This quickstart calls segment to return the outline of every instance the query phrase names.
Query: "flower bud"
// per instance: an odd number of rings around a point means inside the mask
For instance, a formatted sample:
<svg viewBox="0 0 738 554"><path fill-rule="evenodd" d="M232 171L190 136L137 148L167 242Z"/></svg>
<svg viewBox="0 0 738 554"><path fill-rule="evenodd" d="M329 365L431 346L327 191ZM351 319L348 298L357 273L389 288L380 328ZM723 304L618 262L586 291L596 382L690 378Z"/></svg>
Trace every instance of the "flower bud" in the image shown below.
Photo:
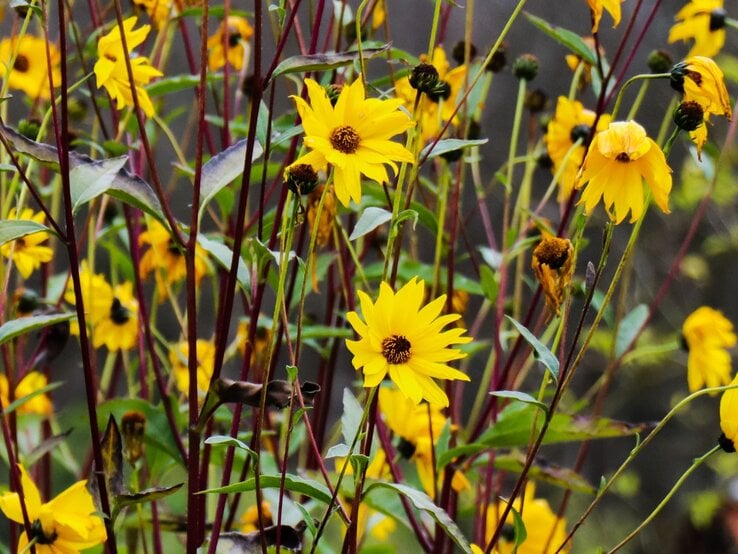
<svg viewBox="0 0 738 554"><path fill-rule="evenodd" d="M670 54L664 50L660 49L655 49L649 55L647 61L647 65L650 71L655 74L668 72L673 64L673 60Z"/></svg>
<svg viewBox="0 0 738 554"><path fill-rule="evenodd" d="M503 42L494 53L491 58L485 69L490 72L494 73L498 73L503 70L507 63L506 55L507 49L507 44Z"/></svg>
<svg viewBox="0 0 738 554"><path fill-rule="evenodd" d="M548 97L546 93L540 89L536 89L527 92L524 102L524 106L532 113L538 113L546 109L548 101Z"/></svg>
<svg viewBox="0 0 738 554"><path fill-rule="evenodd" d="M422 63L413 68L409 78L409 82L413 89L425 94L431 94L439 82L439 74L436 68L432 64Z"/></svg>
<svg viewBox="0 0 738 554"><path fill-rule="evenodd" d="M146 418L142 412L136 411L129 411L124 414L121 420L121 432L123 443L123 454L127 461L133 466L143 455Z"/></svg>
<svg viewBox="0 0 738 554"><path fill-rule="evenodd" d="M524 54L516 59L513 65L513 73L515 77L522 80L531 81L537 76L539 65L538 58L531 54Z"/></svg>
<svg viewBox="0 0 738 554"><path fill-rule="evenodd" d="M675 124L682 130L689 131L693 131L704 123L704 111L702 107L698 102L692 101L684 101L676 109L673 116Z"/></svg>
<svg viewBox="0 0 738 554"><path fill-rule="evenodd" d="M460 65L465 62L465 56L466 42L462 40L462 41L457 42L452 51L452 58ZM473 43L469 45L470 50L469 55L469 59L471 60L475 58L477 53L477 49Z"/></svg>
<svg viewBox="0 0 738 554"><path fill-rule="evenodd" d="M308 164L294 164L285 169L285 182L289 189L295 194L306 195L314 190L318 183L318 175L314 168Z"/></svg>

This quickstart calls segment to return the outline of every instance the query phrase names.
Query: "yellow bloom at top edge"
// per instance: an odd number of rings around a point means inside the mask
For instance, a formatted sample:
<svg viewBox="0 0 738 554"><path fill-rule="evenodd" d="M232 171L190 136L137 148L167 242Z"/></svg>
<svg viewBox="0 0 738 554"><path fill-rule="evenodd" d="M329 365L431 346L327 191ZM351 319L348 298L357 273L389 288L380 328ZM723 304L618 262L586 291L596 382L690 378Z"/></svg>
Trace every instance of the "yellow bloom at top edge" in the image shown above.
<svg viewBox="0 0 738 554"><path fill-rule="evenodd" d="M728 451L735 451L736 440L738 437L738 388L730 389L723 392L720 402L719 412L721 429L724 436L730 444L723 444L722 439L720 442L721 446ZM729 384L733 386L738 386L738 374Z"/></svg>
<svg viewBox="0 0 738 554"><path fill-rule="evenodd" d="M587 0L589 6L592 12L593 24L592 33L598 32L600 22L603 12L603 10L608 12L613 17L613 28L617 27L621 18L621 4L623 0Z"/></svg>
<svg viewBox="0 0 738 554"><path fill-rule="evenodd" d="M86 480L77 481L49 502L43 503L38 489L23 467L19 465L25 506L31 525L32 538L36 541L35 546L37 554L75 553L102 543L106 541L106 532L102 518L96 515L97 510L92 496L88 490ZM0 510L11 520L22 525L24 521L19 493L9 492L0 496ZM24 531L18 541L18 552L30 551L28 534Z"/></svg>
<svg viewBox="0 0 738 554"><path fill-rule="evenodd" d="M48 239L49 233L45 231L38 231L0 245L0 252L4 257L12 260L20 275L25 279L29 276L44 263L49 262L53 257L53 249L41 244ZM43 212L34 213L31 208L24 208L18 216L15 209L11 209L8 215L8 220L18 219L31 221L42 224L46 218Z"/></svg>
<svg viewBox="0 0 738 554"><path fill-rule="evenodd" d="M621 223L631 211L631 222L637 221L643 215L645 200L643 185L644 179L650 189L655 202L664 213L669 213L669 196L672 185L671 170L660 147L648 137L645 130L637 123L633 121L611 122L606 130L599 132L593 139L584 162L577 187L586 185L579 203L583 203L587 214L592 212L601 199L610 218L616 223Z"/></svg>
<svg viewBox="0 0 738 554"><path fill-rule="evenodd" d="M15 38L7 38L0 41L0 76L7 79L8 85L11 89L21 90L32 99L40 98L47 100L51 98L51 91L49 87L49 80L46 51L46 40L29 35ZM61 55L55 44L49 44L49 54L54 86L59 86L61 82L61 73L60 69ZM13 54L17 48L17 53L13 65L9 67Z"/></svg>
<svg viewBox="0 0 738 554"><path fill-rule="evenodd" d="M123 49L120 28L116 23L110 32L100 38L97 47L98 59L94 66L93 70L96 76L98 88L104 87L115 101L118 109L134 106L133 95L126 65L126 53ZM164 75L159 70L149 64L149 58L131 55L132 50L143 43L150 30L150 25L144 25L134 30L138 18L134 16L123 21L123 26L128 54L130 61L133 80L139 105L147 116L153 116L154 108L150 98L143 86L148 84L152 79Z"/></svg>
<svg viewBox="0 0 738 554"><path fill-rule="evenodd" d="M240 71L244 64L246 51L243 43L249 41L253 35L254 30L247 20L238 16L230 16L223 21L216 32L208 38L207 46L209 51L208 64L210 71L216 71L225 66L226 60L235 70ZM224 51L224 42L227 46Z"/></svg>
<svg viewBox="0 0 738 554"><path fill-rule="evenodd" d="M381 184L390 181L385 166L389 165L396 173L397 167L396 162L414 163L414 157L405 147L388 139L414 126L412 120L398 109L403 101L396 99L383 100L372 98L366 99L362 80L358 77L354 83L344 86L333 106L325 90L313 79L305 79L310 103L297 96L293 96L305 133L304 144L311 150L292 164L308 164L317 170L324 169L329 163L333 169L335 194L342 204L347 207L352 199L358 204L361 199L361 181L362 175Z"/></svg>
<svg viewBox="0 0 738 554"><path fill-rule="evenodd" d="M153 22L156 28L160 28L165 25L170 18L176 14L175 3L171 0L133 0L133 3L144 8L147 13Z"/></svg>
<svg viewBox="0 0 738 554"><path fill-rule="evenodd" d="M682 328L682 335L688 351L688 384L690 392L694 392L704 387L715 387L728 384L731 379L731 356L727 349L736 346L737 339L732 323L719 311L703 305L685 319Z"/></svg>
<svg viewBox="0 0 738 554"><path fill-rule="evenodd" d="M433 379L470 380L466 374L449 366L448 362L463 358L467 355L452 345L465 344L471 341L471 337L463 336L467 330L457 327L443 331L444 327L460 318L458 314L441 315L446 303L446 296L442 295L424 306L425 285L415 277L395 293L387 282L381 282L378 298L374 303L366 293L358 291L363 321L357 312L349 312L346 318L360 337L358 341L347 340L346 345L353 355L352 363L356 369L363 369L365 387L375 387L388 375L404 395L416 404L423 400L443 407L448 406L448 396Z"/></svg>
<svg viewBox="0 0 738 554"><path fill-rule="evenodd" d="M669 31L668 42L684 41L695 40L687 56L693 56L697 55L711 57L717 54L722 48L725 42L726 34L725 28L726 12L723 6L723 0L692 0L681 9L675 16L676 22Z"/></svg>

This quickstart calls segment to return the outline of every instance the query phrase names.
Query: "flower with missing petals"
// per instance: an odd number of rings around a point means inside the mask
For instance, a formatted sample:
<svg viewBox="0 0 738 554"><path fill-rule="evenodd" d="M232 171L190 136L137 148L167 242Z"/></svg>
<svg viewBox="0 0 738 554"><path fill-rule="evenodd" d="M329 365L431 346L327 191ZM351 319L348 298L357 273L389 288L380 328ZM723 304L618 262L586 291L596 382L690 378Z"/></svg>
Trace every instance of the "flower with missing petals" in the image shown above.
<svg viewBox="0 0 738 554"><path fill-rule="evenodd" d="M619 24L621 17L621 4L623 0L587 0L592 13L593 22L592 33L598 32L599 25L603 12L603 10L608 12L613 17L613 28Z"/></svg>
<svg viewBox="0 0 738 554"><path fill-rule="evenodd" d="M557 237L544 233L543 237L534 250L532 264L536 277L541 285L546 299L546 305L550 312L559 315L565 292L571 281L574 269L574 249L570 240Z"/></svg>
<svg viewBox="0 0 738 554"><path fill-rule="evenodd" d="M693 0L681 8L675 17L676 22L670 30L668 38L669 44L680 40L685 41L695 40L687 56L693 56L697 55L711 57L719 53L725 43L726 33L725 28L727 15L723 5L723 0Z"/></svg>

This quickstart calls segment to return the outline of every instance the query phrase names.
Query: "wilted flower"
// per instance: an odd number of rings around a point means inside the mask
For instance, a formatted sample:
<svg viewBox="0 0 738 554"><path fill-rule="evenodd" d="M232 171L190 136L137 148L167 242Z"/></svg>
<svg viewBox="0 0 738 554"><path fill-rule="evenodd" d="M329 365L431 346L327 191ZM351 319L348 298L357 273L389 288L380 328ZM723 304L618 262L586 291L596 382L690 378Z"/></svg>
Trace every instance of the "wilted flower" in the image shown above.
<svg viewBox="0 0 738 554"><path fill-rule="evenodd" d="M706 386L710 388L728 384L731 379L731 357L727 349L736 345L737 338L734 332L732 323L719 311L703 305L685 319L682 329L682 335L688 351L688 384L690 392L694 392Z"/></svg>
<svg viewBox="0 0 738 554"><path fill-rule="evenodd" d="M543 237L534 250L532 264L534 272L543 290L546 300L546 305L551 313L560 315L560 306L563 301L564 294L571 281L574 269L574 260L575 256L573 246L570 240L552 236L545 232Z"/></svg>

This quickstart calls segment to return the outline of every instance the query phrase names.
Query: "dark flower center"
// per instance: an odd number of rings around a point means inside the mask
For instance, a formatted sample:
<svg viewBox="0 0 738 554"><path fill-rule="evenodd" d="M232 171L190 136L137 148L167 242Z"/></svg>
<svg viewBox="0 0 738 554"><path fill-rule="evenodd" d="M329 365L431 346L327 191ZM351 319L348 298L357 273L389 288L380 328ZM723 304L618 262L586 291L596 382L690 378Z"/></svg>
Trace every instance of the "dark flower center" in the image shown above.
<svg viewBox="0 0 738 554"><path fill-rule="evenodd" d="M167 251L171 254L177 256L181 256L182 254L181 250L179 248L176 244L172 239L169 239L168 244Z"/></svg>
<svg viewBox="0 0 738 554"><path fill-rule="evenodd" d="M354 128L348 125L342 125L331 132L329 139L332 146L339 151L346 154L353 154L358 148L360 144L360 137Z"/></svg>
<svg viewBox="0 0 738 554"><path fill-rule="evenodd" d="M410 359L411 349L411 343L403 335L393 335L384 339L382 343L382 354L389 363L395 365L406 363Z"/></svg>
<svg viewBox="0 0 738 554"><path fill-rule="evenodd" d="M239 32L235 31L233 31L229 33L228 38L228 44L229 48L233 48L237 46L242 38Z"/></svg>
<svg viewBox="0 0 738 554"><path fill-rule="evenodd" d="M13 68L16 72L17 71L25 73L29 70L30 64L29 60L26 56L22 54L18 54L14 63Z"/></svg>
<svg viewBox="0 0 738 554"><path fill-rule="evenodd" d="M709 26L709 30L712 32L722 29L725 27L726 18L727 14L726 10L722 8L716 8L710 12Z"/></svg>
<svg viewBox="0 0 738 554"><path fill-rule="evenodd" d="M718 444L725 452L732 453L736 451L733 441L728 438L723 432L718 439Z"/></svg>
<svg viewBox="0 0 738 554"><path fill-rule="evenodd" d="M631 161L629 154L625 152L621 152L615 158L617 161L626 163Z"/></svg>
<svg viewBox="0 0 738 554"><path fill-rule="evenodd" d="M45 535L41 521L37 519L31 524L30 535L29 539L31 540L35 539L35 544L44 545L48 545L52 544L56 541L57 537L57 533L55 532L50 536Z"/></svg>
<svg viewBox="0 0 738 554"><path fill-rule="evenodd" d="M441 100L446 100L450 97L451 93L451 87L449 83L440 79L433 89L433 90L427 93L427 97L432 101L437 103Z"/></svg>
<svg viewBox="0 0 738 554"><path fill-rule="evenodd" d="M571 129L570 136L571 141L574 143L581 139L581 145L588 146L590 142L591 126L580 124L575 126Z"/></svg>
<svg viewBox="0 0 738 554"><path fill-rule="evenodd" d="M110 317L113 322L118 325L123 325L129 321L130 317L130 311L125 307L121 304L120 300L116 296L113 300L110 312Z"/></svg>
<svg viewBox="0 0 738 554"><path fill-rule="evenodd" d="M397 450L401 455L405 459L410 459L413 455L416 449L416 445L404 438L400 438L399 442L397 445Z"/></svg>
<svg viewBox="0 0 738 554"><path fill-rule="evenodd" d="M545 239L535 248L535 256L540 264L544 264L555 270L560 269L566 262L569 257L569 243L567 240L554 237L554 238Z"/></svg>

